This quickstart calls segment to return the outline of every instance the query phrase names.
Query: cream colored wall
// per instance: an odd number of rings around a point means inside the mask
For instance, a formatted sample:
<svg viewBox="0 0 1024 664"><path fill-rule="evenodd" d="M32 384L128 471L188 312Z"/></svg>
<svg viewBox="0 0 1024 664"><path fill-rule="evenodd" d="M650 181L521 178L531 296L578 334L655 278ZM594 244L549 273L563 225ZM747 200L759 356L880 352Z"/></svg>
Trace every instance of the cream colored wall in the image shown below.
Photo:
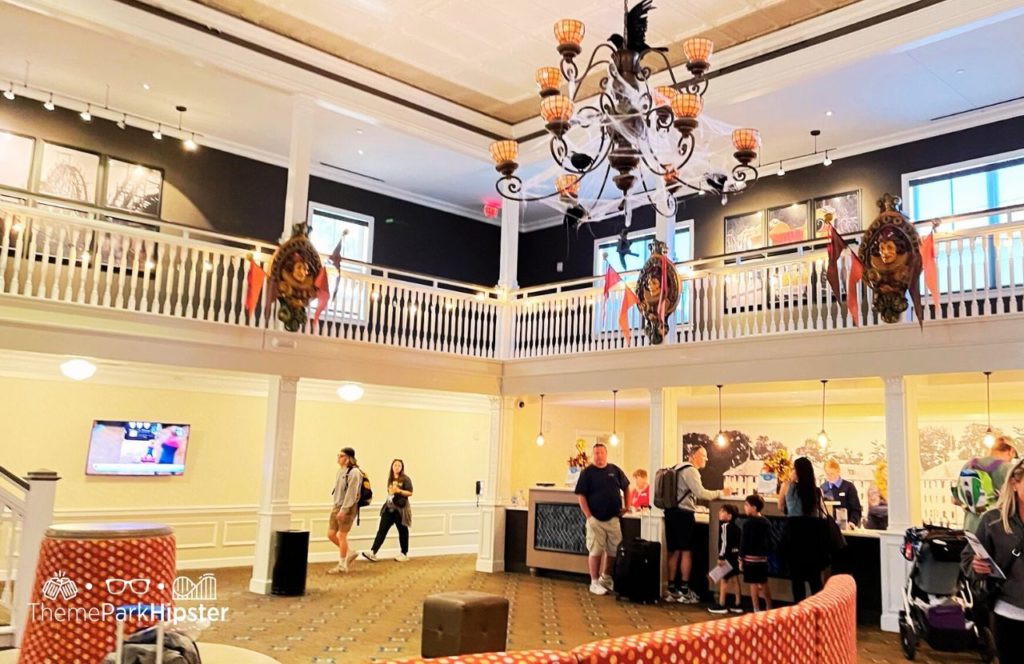
<svg viewBox="0 0 1024 664"><path fill-rule="evenodd" d="M545 446L537 447L536 442L540 414L538 402L529 404L524 409L516 408L513 420L513 447L512 486L513 494L519 490L526 492L538 482L551 482L558 486L564 486L569 458L575 455L575 443L578 434L587 432L612 433L613 418L611 408L568 407L547 403L544 408ZM620 466L629 475L637 468L646 468L649 445L649 417L646 410L619 410L618 415L618 434L622 442L618 447L609 448L609 461ZM592 450L587 448L588 456L592 456Z"/></svg>

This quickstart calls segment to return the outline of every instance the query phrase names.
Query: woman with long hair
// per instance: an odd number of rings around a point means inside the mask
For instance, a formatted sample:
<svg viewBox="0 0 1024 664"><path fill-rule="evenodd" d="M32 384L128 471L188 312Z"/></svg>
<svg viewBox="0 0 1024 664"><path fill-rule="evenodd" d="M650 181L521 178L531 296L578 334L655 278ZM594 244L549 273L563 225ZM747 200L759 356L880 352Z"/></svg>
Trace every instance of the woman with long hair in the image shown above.
<svg viewBox="0 0 1024 664"><path fill-rule="evenodd" d="M1000 663L1018 661L1020 656L1019 636L1024 628L1024 562L1019 561L1024 544L1024 458L1013 465L1000 494L996 506L983 514L976 535L990 556L991 560L975 557L971 547L965 547L964 560L975 577L987 577L992 571L993 561L1007 577L997 592L992 609L992 624Z"/></svg>
<svg viewBox="0 0 1024 664"><path fill-rule="evenodd" d="M395 559L400 562L408 561L409 537L409 528L411 524L411 508L408 500L413 494L413 487L411 479L405 472L404 460L394 459L391 465L388 478L388 497L381 509L378 531L370 552L362 552L362 556L373 563L377 561L377 553L380 549L388 533L393 525L397 527L401 552Z"/></svg>
<svg viewBox="0 0 1024 664"><path fill-rule="evenodd" d="M797 603L807 597L805 584L810 587L811 594L819 592L823 588L822 572L828 564L828 533L821 507L822 495L816 481L812 463L807 457L800 457L795 460L790 477L783 484L779 495L778 504L788 517L784 548L788 554L793 600Z"/></svg>

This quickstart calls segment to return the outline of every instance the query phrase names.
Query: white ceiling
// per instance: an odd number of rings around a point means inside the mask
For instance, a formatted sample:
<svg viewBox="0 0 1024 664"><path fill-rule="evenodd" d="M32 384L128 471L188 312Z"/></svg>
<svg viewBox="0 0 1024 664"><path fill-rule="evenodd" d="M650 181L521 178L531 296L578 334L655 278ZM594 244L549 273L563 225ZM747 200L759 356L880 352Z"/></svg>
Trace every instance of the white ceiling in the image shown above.
<svg viewBox="0 0 1024 664"><path fill-rule="evenodd" d="M715 80L707 97L706 113L725 122L761 127L765 161L809 151L808 129L823 129L823 145L839 147L838 159L888 136L911 135L930 126L932 118L1024 95L1024 6L1004 0L973 4L970 17L957 0L934 35L911 14L912 30L901 41L889 35L882 48L869 30ZM0 79L22 80L26 60L31 61L31 86L101 103L108 83L112 106L174 124L176 103L189 106L185 126L206 136L207 144L281 164L288 158L290 93L280 79L258 74L271 68L271 60L236 47L222 54L209 45L219 40L193 32L183 42L177 33L158 36L145 31L111 36L111 15L130 11L112 0L98 0L78 7L75 22L0 3L0 25L4 25L4 47L0 52ZM333 92L340 84L323 80L324 103L316 115L313 159L384 180L384 185L320 168L320 174L479 218L483 202L494 197L495 173L486 152L487 137L429 118L435 133L399 120L379 99L380 113L336 103ZM570 11L589 23L591 38L611 31L613 24L600 29L608 1L487 3L464 0L411 1L347 0L343 2L291 1L271 3L322 22L368 44L382 38L382 26L390 26L393 44L416 41L447 55L432 60L441 69L481 55L481 41L495 54L494 43L512 36L524 48L543 39L555 19ZM654 44L694 27L692 12L701 23L720 21L766 3L740 0L715 2L701 0L679 10L678 3L662 2L650 35ZM510 45L512 56L487 69L495 77L473 81L475 86L492 85L510 98L533 93L532 72L538 63L524 61ZM492 36L462 40L436 31L443 23L462 33ZM527 209L527 220L552 216L550 208L537 205ZM33 9L45 8L52 0L18 0ZM523 153L545 159L546 150L525 149ZM979 5L993 8L982 20ZM521 136L530 128L507 128Z"/></svg>

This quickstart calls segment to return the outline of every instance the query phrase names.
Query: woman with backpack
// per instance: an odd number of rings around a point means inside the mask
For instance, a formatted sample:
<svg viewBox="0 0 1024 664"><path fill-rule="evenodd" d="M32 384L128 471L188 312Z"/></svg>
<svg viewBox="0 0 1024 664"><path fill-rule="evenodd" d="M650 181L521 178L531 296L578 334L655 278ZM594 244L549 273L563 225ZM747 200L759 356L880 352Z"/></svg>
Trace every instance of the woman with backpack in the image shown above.
<svg viewBox="0 0 1024 664"><path fill-rule="evenodd" d="M330 513L328 535L329 540L339 547L339 561L337 566L328 570L328 574L335 574L347 572L358 553L349 549L348 535L356 519L362 494L364 476L357 463L354 448L344 447L339 451L337 459L339 467L332 493L334 505Z"/></svg>
<svg viewBox="0 0 1024 664"><path fill-rule="evenodd" d="M795 460L791 476L783 483L777 502L788 518L782 549L787 553L794 602L799 602L807 596L805 584L810 586L811 595L820 592L823 587L822 573L829 563L828 551L829 547L827 526L823 512L822 494L817 484L812 463L807 457L800 457Z"/></svg>
<svg viewBox="0 0 1024 664"><path fill-rule="evenodd" d="M377 553L380 549L388 533L393 525L397 527L401 552L395 559L400 562L408 561L409 535L409 528L411 524L411 508L408 500L413 494L413 487L411 479L406 475L403 460L399 459L394 459L391 465L388 480L388 497L381 509L379 527L372 548L370 552L362 552L362 556L372 562L378 561Z"/></svg>

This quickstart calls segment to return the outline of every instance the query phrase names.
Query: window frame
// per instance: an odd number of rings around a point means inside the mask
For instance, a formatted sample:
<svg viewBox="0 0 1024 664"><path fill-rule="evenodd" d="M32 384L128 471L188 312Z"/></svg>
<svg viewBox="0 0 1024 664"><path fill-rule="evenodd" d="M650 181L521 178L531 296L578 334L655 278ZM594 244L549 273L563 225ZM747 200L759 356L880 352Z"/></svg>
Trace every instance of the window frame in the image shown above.
<svg viewBox="0 0 1024 664"><path fill-rule="evenodd" d="M348 221L354 224L365 225L367 230L366 259L362 261L368 265L372 263L375 217L368 215L309 200L306 218L311 227L317 213L323 213L326 217L341 218L336 220L342 222ZM344 305L332 307L328 305L321 316L321 321L327 321L339 324L343 323L359 325L364 325L368 322L370 289L361 295L353 294L351 310ZM341 271L359 274L370 275L370 267L343 266ZM310 319L317 308L311 303L309 309ZM329 255L331 248L324 255ZM336 295L331 293L332 298Z"/></svg>

